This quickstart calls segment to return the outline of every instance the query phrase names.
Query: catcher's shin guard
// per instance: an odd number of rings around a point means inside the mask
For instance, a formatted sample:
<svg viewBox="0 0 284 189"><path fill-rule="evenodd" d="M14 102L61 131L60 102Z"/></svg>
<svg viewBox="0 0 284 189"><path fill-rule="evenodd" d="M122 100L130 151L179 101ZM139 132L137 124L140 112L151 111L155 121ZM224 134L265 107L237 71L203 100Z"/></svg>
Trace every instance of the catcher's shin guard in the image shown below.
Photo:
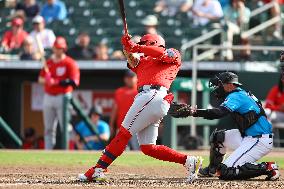
<svg viewBox="0 0 284 189"><path fill-rule="evenodd" d="M245 180L263 175L267 175L266 181L267 180L274 180L278 179L280 174L279 175L278 166L274 163L269 162L271 163L261 162L263 163L245 163L244 165L236 167L228 167L224 164L220 164L219 169L218 167L219 177L222 180ZM274 179L269 179L272 178Z"/></svg>
<svg viewBox="0 0 284 189"><path fill-rule="evenodd" d="M221 164L223 160L224 154L221 153L220 150L223 146L223 143L225 139L225 130L218 130L220 131L214 130L210 137L210 142L211 144L209 162L209 166L201 169L200 170L199 174L203 176L213 176L216 172L217 167Z"/></svg>

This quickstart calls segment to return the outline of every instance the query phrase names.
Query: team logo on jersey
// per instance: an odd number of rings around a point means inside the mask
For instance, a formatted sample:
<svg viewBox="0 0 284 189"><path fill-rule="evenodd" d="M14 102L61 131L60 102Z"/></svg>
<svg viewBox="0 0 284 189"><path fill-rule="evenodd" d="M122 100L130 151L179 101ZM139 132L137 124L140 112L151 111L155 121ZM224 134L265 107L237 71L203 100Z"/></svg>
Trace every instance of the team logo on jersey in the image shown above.
<svg viewBox="0 0 284 189"><path fill-rule="evenodd" d="M59 76L63 76L64 75L66 71L66 67L58 67L56 70L56 75Z"/></svg>

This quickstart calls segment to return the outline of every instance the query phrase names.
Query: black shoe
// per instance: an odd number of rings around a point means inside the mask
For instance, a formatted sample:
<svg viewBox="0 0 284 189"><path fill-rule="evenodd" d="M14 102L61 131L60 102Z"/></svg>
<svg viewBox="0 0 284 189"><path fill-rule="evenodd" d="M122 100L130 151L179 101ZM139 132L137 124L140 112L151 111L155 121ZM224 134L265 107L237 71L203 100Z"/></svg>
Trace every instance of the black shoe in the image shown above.
<svg viewBox="0 0 284 189"><path fill-rule="evenodd" d="M216 171L214 168L214 170L209 168L210 167L206 167L204 168L200 168L199 171L199 176L204 177L213 177L215 175Z"/></svg>

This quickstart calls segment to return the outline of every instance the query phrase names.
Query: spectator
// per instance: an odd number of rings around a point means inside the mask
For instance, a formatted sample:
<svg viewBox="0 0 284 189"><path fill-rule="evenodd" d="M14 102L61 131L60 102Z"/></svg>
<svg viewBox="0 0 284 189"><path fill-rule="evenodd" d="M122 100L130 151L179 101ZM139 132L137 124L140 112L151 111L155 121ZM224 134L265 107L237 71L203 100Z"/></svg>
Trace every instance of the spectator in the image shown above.
<svg viewBox="0 0 284 189"><path fill-rule="evenodd" d="M194 25L199 26L204 26L210 23L211 22L217 21L223 17L223 11L220 2L216 0L196 0L194 4L192 9L193 15L193 19Z"/></svg>
<svg viewBox="0 0 284 189"><path fill-rule="evenodd" d="M107 44L101 42L101 43L98 44L95 48L95 60L109 60L108 49L108 48Z"/></svg>
<svg viewBox="0 0 284 189"><path fill-rule="evenodd" d="M43 16L43 17L47 23L49 23L55 20L64 20L67 16L67 12L65 4L59 0L47 0L47 1L43 6L41 12L41 16Z"/></svg>
<svg viewBox="0 0 284 189"><path fill-rule="evenodd" d="M39 60L41 57L40 53L37 53L34 51L33 40L31 37L27 37L23 43L23 50L20 54L20 60Z"/></svg>
<svg viewBox="0 0 284 189"><path fill-rule="evenodd" d="M266 4L271 2L274 1L274 5L271 9L271 15L272 17L276 17L277 16L281 18L281 14L281 10L280 6L283 6L284 2L284 0L264 0L262 1ZM281 39L282 38L281 27L281 19L280 20L280 21L275 24L274 26L275 30L274 28L273 36L278 39Z"/></svg>
<svg viewBox="0 0 284 189"><path fill-rule="evenodd" d="M89 128L84 121L79 122L75 127L76 131L76 133L79 133L84 139L88 144L87 145L91 147L92 147L93 150L101 150L105 148L105 143L109 140L110 136L110 132L109 125L105 122L101 120L100 119L103 113L101 107L97 106L96 107L92 107L89 113L89 116L94 126L98 132L99 136L95 135ZM88 149L86 145L81 142L79 136L77 136L76 139L76 145L78 149Z"/></svg>
<svg viewBox="0 0 284 189"><path fill-rule="evenodd" d="M223 9L224 9L228 6L230 5L230 0L219 0L220 3Z"/></svg>
<svg viewBox="0 0 284 189"><path fill-rule="evenodd" d="M24 31L23 26L24 22L23 19L15 17L12 21L12 26L11 30L5 32L3 37L2 40L1 44L5 51L9 52L10 51L21 48L22 45L24 40L27 36L28 35L26 31Z"/></svg>
<svg viewBox="0 0 284 189"><path fill-rule="evenodd" d="M16 7L15 8L17 13L15 14L20 15L26 17L31 18L35 17L38 13L39 15L40 8L36 1L37 0L23 0L23 2L21 2L17 3Z"/></svg>
<svg viewBox="0 0 284 189"><path fill-rule="evenodd" d="M30 34L30 35L33 40L33 44L35 52L39 52L40 50L36 41L37 36L38 37L44 49L51 49L54 43L56 37L53 31L45 28L45 22L42 16L38 15L37 16L33 18L32 22L33 26L33 30Z"/></svg>
<svg viewBox="0 0 284 189"><path fill-rule="evenodd" d="M226 33L226 40L224 43L224 45L231 47L233 43L233 36L236 34L240 34L241 30L247 25L250 19L250 15L251 13L249 9L245 5L245 0L231 0L231 5L229 6L224 10L224 14L226 22L228 29ZM228 61L233 59L233 55L232 50L226 50L225 55ZM248 48L243 51L243 53L245 57L249 57L250 55L250 51ZM244 45L248 45L248 39L242 37L241 42Z"/></svg>
<svg viewBox="0 0 284 189"><path fill-rule="evenodd" d="M273 86L269 92L266 99L265 106L266 113L269 119L272 123L272 124L279 123L283 123L284 121L284 74L282 73L279 80L278 85ZM275 138L279 138L279 130L275 130ZM281 143L277 142L273 144L277 147L281 146L280 145L280 144Z"/></svg>
<svg viewBox="0 0 284 189"><path fill-rule="evenodd" d="M157 30L158 20L156 16L154 15L150 15L146 16L142 21L143 26L144 24L145 29L143 35L146 34L157 34L161 35L161 33Z"/></svg>
<svg viewBox="0 0 284 189"><path fill-rule="evenodd" d="M122 51L121 50L117 50L113 52L111 56L111 59L114 60L125 60L125 57Z"/></svg>
<svg viewBox="0 0 284 189"><path fill-rule="evenodd" d="M111 132L114 137L116 133L121 126L125 116L133 102L135 97L138 93L137 88L137 77L135 73L130 70L125 71L124 80L124 86L119 88L115 91L114 103L113 108L110 119L110 124L112 132ZM139 150L139 146L136 135L130 140L129 145L131 150Z"/></svg>
<svg viewBox="0 0 284 189"><path fill-rule="evenodd" d="M284 74L281 74L278 85L273 86L269 92L266 99L265 108L269 110L271 111L269 113L271 121L274 122L284 122Z"/></svg>
<svg viewBox="0 0 284 189"><path fill-rule="evenodd" d="M90 37L87 33L83 32L77 37L76 41L76 45L68 50L67 53L68 55L77 60L92 60L95 56L94 52L93 51L92 47L90 47Z"/></svg>
<svg viewBox="0 0 284 189"><path fill-rule="evenodd" d="M36 131L32 128L26 128L24 131L24 135L23 144L22 148L25 149L44 149L44 142L42 138L38 138L36 134Z"/></svg>
<svg viewBox="0 0 284 189"><path fill-rule="evenodd" d="M160 12L164 15L173 16L175 16L178 11L185 12L187 12L192 7L193 1L194 0L158 0L154 9L154 11L158 13Z"/></svg>

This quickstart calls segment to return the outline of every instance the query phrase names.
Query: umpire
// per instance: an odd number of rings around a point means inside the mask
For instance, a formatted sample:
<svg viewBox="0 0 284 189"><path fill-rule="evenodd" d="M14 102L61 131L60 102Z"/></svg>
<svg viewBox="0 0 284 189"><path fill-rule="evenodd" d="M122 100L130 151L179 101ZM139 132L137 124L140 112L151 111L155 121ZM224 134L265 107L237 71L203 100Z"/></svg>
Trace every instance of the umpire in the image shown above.
<svg viewBox="0 0 284 189"><path fill-rule="evenodd" d="M62 132L63 128L63 102L64 96L71 97L71 94L75 87L79 85L80 76L80 72L78 66L74 60L66 55L67 45L66 40L62 37L57 37L54 43L53 48L53 53L50 59L46 61L47 68L43 68L40 72L38 82L44 85L44 92L45 90L43 105L43 114L45 131L44 135L45 143L45 149L53 149L55 145L56 141L56 128L58 121Z"/></svg>
<svg viewBox="0 0 284 189"><path fill-rule="evenodd" d="M258 176L265 175L267 180L276 180L280 176L277 164L274 162L270 162L254 163L272 151L273 141L272 127L267 119L265 113L259 100L251 93L242 89L242 85L238 80L238 76L231 72L223 72L209 80L209 87L213 89L212 91L216 98L222 101L221 105L218 107L210 109L198 109L185 104L172 104L169 113L175 117L185 117L189 116L198 117L202 117L206 119L218 119L228 115L231 115L238 127L238 129L225 130L216 130L211 134L210 139L211 146L210 153L210 162L209 166L200 170L200 174L204 176L213 176L216 172L220 179L227 180L234 180L254 178ZM227 149L233 150L233 153L229 155L227 159L222 161Z"/></svg>

